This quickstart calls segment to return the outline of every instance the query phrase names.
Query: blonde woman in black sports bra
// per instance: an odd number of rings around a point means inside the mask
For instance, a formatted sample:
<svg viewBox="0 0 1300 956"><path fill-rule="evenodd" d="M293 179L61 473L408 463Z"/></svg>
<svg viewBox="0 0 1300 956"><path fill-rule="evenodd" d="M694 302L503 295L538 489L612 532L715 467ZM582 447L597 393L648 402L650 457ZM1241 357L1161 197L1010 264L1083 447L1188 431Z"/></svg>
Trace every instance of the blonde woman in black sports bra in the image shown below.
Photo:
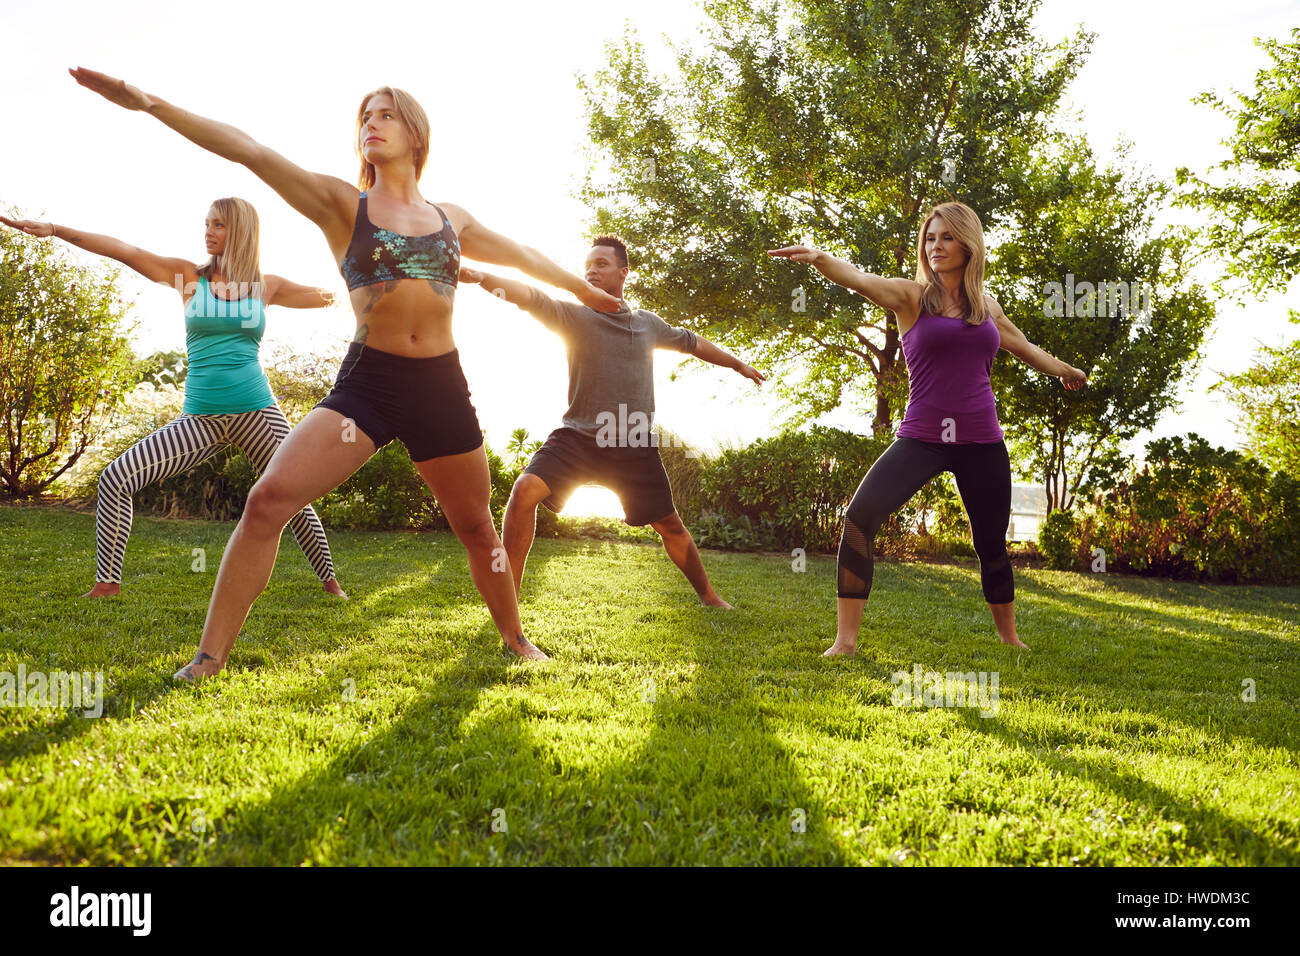
<svg viewBox="0 0 1300 956"><path fill-rule="evenodd" d="M283 527L306 505L339 486L390 439L399 437L466 550L473 578L507 647L520 657L547 659L523 636L510 567L489 511L490 479L482 438L460 367L450 325L460 253L479 261L513 267L539 280L564 289L597 311L617 311L619 300L566 271L539 253L483 226L463 208L445 202L435 207L422 198L417 184L429 153L429 122L421 106L405 92L384 86L363 98L358 113L355 145L361 161L360 189L329 175L307 172L234 127L193 114L102 73L79 68L69 71L77 82L122 107L148 113L203 148L247 167L322 230L349 287L358 329L331 393L296 425L250 493L245 511L224 553L197 655L174 676L190 681L222 670L252 604L268 583Z"/></svg>

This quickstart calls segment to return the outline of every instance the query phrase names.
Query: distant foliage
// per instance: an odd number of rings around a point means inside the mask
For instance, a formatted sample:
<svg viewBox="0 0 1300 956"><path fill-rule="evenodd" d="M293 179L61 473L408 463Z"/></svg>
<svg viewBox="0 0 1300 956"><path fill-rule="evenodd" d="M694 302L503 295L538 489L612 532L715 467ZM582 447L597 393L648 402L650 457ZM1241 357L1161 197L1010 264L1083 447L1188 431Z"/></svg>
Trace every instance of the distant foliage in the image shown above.
<svg viewBox="0 0 1300 956"><path fill-rule="evenodd" d="M834 428L814 426L805 431L792 431L736 449L729 449L707 464L701 480L705 513L710 514L707 537L725 540L729 535L739 541L773 541L779 549L802 548L809 552L837 550L845 512L857 487L873 463L892 442L892 436L869 437ZM932 482L883 527L876 545L884 550L898 549L919 526L923 510L934 509L948 526L954 523L950 492L943 482Z"/></svg>
<svg viewBox="0 0 1300 956"><path fill-rule="evenodd" d="M698 520L705 503L702 484L707 460L698 450L688 445L676 434L657 425L655 430L659 437L659 451L671 488L676 511L685 523L692 524Z"/></svg>
<svg viewBox="0 0 1300 956"><path fill-rule="evenodd" d="M1078 550L1078 528L1073 512L1063 509L1056 509L1049 513L1040 525L1038 536L1038 546L1045 559L1049 569L1058 570L1072 570L1076 565L1076 554Z"/></svg>
<svg viewBox="0 0 1300 956"><path fill-rule="evenodd" d="M78 266L58 244L0 227L0 497L16 499L36 497L70 470L93 442L105 415L117 407L130 384L130 351L123 323L127 308L116 291L116 273Z"/></svg>
<svg viewBox="0 0 1300 956"><path fill-rule="evenodd" d="M1300 339L1295 339L1281 347L1261 346L1252 366L1241 372L1224 377L1210 389L1225 391L1243 415L1242 425L1249 437L1249 450L1270 468L1287 471L1293 476L1300 477ZM1300 325L1300 311L1292 310L1289 317L1291 323Z"/></svg>
<svg viewBox="0 0 1300 956"><path fill-rule="evenodd" d="M298 422L328 393L336 378L343 356L342 348L334 353L299 353L281 345L263 356L263 365L274 396L291 422Z"/></svg>
<svg viewBox="0 0 1300 956"><path fill-rule="evenodd" d="M1300 267L1300 27L1292 28L1289 41L1263 37L1255 41L1271 62L1255 72L1253 89L1245 93L1235 91L1228 99L1209 91L1193 100L1210 107L1236 123L1232 136L1224 143L1230 154L1210 168L1207 178L1180 167L1175 180L1186 188L1180 202L1200 209L1206 222L1201 230L1200 243L1223 262L1225 275L1216 285L1224 289L1232 278L1246 284L1255 295L1285 289Z"/></svg>
<svg viewBox="0 0 1300 956"><path fill-rule="evenodd" d="M141 382L148 382L160 387L169 384L178 387L182 387L188 372L188 362L187 353L183 350L158 350L143 358L136 358L132 361L130 375L132 386Z"/></svg>
<svg viewBox="0 0 1300 956"><path fill-rule="evenodd" d="M691 532L698 546L718 549L743 551L774 550L777 546L777 536L771 521L761 519L757 527L748 515L737 516L721 512L705 511L691 525Z"/></svg>
<svg viewBox="0 0 1300 956"><path fill-rule="evenodd" d="M1098 498L1079 527L1080 557L1099 546L1105 550L1108 569L1169 577L1231 582L1294 583L1300 580L1300 482L1285 472L1271 473L1265 465L1242 453L1214 447L1196 434L1153 441L1147 446L1145 467Z"/></svg>

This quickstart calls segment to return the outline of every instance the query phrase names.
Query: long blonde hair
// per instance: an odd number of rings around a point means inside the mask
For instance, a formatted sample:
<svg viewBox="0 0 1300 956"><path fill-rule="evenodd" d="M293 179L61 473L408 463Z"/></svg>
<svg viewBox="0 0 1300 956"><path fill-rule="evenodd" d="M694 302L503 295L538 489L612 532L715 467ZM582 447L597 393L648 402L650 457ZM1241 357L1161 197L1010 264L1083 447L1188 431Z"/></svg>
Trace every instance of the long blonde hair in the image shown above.
<svg viewBox="0 0 1300 956"><path fill-rule="evenodd" d="M368 93L364 96L358 109L354 139L354 146L361 164L357 187L362 191L368 190L375 183L375 167L365 159L361 146L362 117L370 100L377 95L389 95L394 103L394 111L405 126L414 141L413 161L416 180L420 179L429 155L430 123L427 114L412 95L401 89L383 86Z"/></svg>
<svg viewBox="0 0 1300 956"><path fill-rule="evenodd" d="M232 284L241 291L240 297L262 297L264 287L260 264L260 225L257 213L252 204L238 197L227 197L214 200L211 205L226 227L227 235L225 251L218 255L214 255L197 272L210 280L219 271L228 286Z"/></svg>
<svg viewBox="0 0 1300 956"><path fill-rule="evenodd" d="M982 224L975 211L961 202L951 201L933 207L926 217L918 238L916 281L924 286L920 301L922 314L942 315L945 307L945 289L931 267L925 252L926 235L934 218L942 218L949 230L966 251L968 255L961 287L966 299L965 323L980 326L989 316L983 292L983 280L986 257Z"/></svg>

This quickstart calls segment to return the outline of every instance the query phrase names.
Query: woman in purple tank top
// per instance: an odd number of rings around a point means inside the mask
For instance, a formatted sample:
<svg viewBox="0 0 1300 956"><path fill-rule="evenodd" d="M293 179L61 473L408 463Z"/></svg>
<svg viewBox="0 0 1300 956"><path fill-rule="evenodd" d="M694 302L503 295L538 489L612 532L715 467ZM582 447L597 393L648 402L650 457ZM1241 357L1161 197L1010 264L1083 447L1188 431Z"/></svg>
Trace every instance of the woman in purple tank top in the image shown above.
<svg viewBox="0 0 1300 956"><path fill-rule="evenodd" d="M918 240L916 281L872 275L820 250L798 245L770 251L770 255L812 264L829 279L860 294L896 317L909 375L909 402L895 441L870 468L848 506L838 559L838 633L826 656L855 654L861 622L872 580L874 538L883 522L932 478L945 471L952 472L971 525L973 542L980 562L982 589L1002 642L1023 648L1015 627L1013 574L1005 546L1011 499L1010 465L990 383L991 362L1002 348L1037 370L1059 378L1066 389L1077 390L1086 384L1086 374L1030 343L992 298L983 293L985 254L982 225L974 210L959 202L936 205L928 214Z"/></svg>

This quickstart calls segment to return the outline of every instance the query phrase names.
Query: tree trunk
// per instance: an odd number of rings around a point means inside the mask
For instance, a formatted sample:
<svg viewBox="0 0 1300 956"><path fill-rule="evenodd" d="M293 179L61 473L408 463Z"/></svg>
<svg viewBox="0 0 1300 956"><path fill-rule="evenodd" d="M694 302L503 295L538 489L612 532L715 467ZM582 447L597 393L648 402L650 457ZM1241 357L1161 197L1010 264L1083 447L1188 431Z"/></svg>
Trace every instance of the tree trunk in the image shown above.
<svg viewBox="0 0 1300 956"><path fill-rule="evenodd" d="M879 371L876 377L876 412L872 424L873 435L878 438L890 430L892 415L888 394L888 389L898 371L899 339L897 323L893 313L887 313L885 324L885 341L879 357Z"/></svg>

